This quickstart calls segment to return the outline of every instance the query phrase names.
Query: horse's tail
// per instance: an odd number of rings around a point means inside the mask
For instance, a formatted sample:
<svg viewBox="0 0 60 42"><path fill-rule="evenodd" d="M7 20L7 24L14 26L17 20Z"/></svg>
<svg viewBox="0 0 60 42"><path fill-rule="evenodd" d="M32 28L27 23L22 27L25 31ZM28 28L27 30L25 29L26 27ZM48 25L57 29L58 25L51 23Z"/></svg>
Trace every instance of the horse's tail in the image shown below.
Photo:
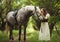
<svg viewBox="0 0 60 42"><path fill-rule="evenodd" d="M5 31L6 34L8 34L9 30L8 22L6 18L6 20Z"/></svg>

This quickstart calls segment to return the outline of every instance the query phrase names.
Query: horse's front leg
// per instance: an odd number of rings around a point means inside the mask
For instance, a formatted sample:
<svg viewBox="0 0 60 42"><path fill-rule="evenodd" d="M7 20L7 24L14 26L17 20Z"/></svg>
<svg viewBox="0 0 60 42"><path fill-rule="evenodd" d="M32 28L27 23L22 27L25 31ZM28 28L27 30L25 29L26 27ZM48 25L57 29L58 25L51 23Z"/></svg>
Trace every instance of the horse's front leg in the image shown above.
<svg viewBox="0 0 60 42"><path fill-rule="evenodd" d="M14 38L13 40L13 30L12 32L13 28L11 26L10 28L10 32L9 39L10 37L10 42L13 42Z"/></svg>
<svg viewBox="0 0 60 42"><path fill-rule="evenodd" d="M26 29L27 25L25 25L24 28L24 42L26 42Z"/></svg>
<svg viewBox="0 0 60 42"><path fill-rule="evenodd" d="M18 26L19 30L19 42L21 42L21 25Z"/></svg>

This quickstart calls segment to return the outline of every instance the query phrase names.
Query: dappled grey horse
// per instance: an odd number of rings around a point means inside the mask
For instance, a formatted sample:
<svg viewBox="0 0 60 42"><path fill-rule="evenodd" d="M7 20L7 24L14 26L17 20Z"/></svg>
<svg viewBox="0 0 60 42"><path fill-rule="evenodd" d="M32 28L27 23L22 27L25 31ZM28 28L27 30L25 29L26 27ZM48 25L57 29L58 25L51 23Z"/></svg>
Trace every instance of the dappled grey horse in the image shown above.
<svg viewBox="0 0 60 42"><path fill-rule="evenodd" d="M40 15L40 11L39 7L35 6L26 6L22 8L17 11L16 9L16 11L12 11L8 13L6 19L7 19L7 23L10 28L9 27L10 31L10 35L9 36L10 40L13 40L13 37L12 32L13 28L12 27L16 25L14 24L17 24L19 31L19 42L21 42L21 27L23 24L24 28L24 42L26 42L26 32L27 22L29 21L29 17L33 15L37 15L37 17L39 13Z"/></svg>

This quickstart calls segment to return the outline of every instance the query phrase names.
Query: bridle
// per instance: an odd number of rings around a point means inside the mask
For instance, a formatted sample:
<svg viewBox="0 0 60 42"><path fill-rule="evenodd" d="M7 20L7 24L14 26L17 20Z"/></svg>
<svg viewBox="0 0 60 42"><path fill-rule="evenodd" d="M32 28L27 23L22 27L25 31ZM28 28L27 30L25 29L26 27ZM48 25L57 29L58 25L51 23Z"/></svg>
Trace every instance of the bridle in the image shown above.
<svg viewBox="0 0 60 42"><path fill-rule="evenodd" d="M40 19L39 20L39 15L38 15L36 10L37 10L36 6L34 7L35 9L35 13L38 19L39 21Z"/></svg>

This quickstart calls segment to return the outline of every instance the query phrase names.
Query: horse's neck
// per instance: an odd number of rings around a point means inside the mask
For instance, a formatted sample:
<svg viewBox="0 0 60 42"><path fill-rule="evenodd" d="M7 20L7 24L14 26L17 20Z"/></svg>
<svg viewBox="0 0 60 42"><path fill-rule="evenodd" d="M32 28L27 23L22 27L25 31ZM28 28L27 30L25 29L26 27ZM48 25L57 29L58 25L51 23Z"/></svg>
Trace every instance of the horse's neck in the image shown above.
<svg viewBox="0 0 60 42"><path fill-rule="evenodd" d="M33 16L31 15L35 13L32 12L36 10L35 9L34 6L29 6L27 7L28 15L29 16Z"/></svg>
<svg viewBox="0 0 60 42"><path fill-rule="evenodd" d="M34 6L26 6L25 8L29 11L34 11Z"/></svg>
<svg viewBox="0 0 60 42"><path fill-rule="evenodd" d="M30 13L32 12L27 12L29 13L25 14L25 17L28 18L33 15Z"/></svg>

